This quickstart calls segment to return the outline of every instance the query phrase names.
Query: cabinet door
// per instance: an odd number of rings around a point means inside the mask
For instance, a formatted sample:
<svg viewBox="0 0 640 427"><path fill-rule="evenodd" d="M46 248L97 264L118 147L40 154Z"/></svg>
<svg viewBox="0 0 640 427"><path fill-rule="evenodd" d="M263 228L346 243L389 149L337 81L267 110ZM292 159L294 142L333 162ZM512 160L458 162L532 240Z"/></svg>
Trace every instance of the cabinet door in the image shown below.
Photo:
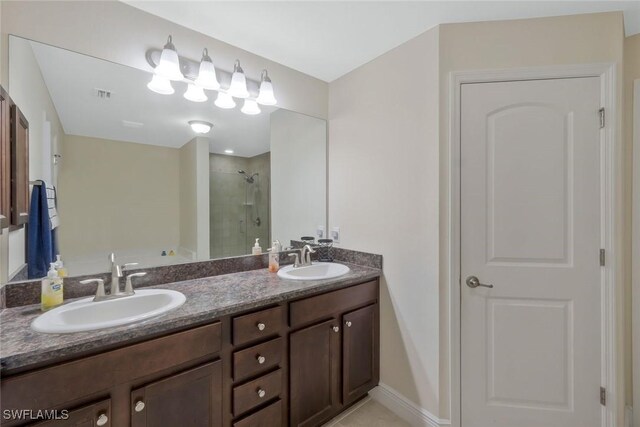
<svg viewBox="0 0 640 427"><path fill-rule="evenodd" d="M377 384L379 368L378 357L378 336L377 305L371 305L343 315L343 403L346 405L356 400L364 395Z"/></svg>
<svg viewBox="0 0 640 427"><path fill-rule="evenodd" d="M4 89L0 86L0 234L2 229L8 227L10 222L10 186L11 182L10 171L10 136L11 124L10 107L11 101Z"/></svg>
<svg viewBox="0 0 640 427"><path fill-rule="evenodd" d="M38 423L33 425L33 427L93 427L97 426L102 427L109 427L113 425L111 421L111 399L107 399L72 410L67 413L67 417L62 418L63 412L57 411L58 419Z"/></svg>
<svg viewBox="0 0 640 427"><path fill-rule="evenodd" d="M334 412L339 404L338 390L340 366L340 328L338 322L334 319L300 330L290 335L290 416L291 426L313 426L318 425Z"/></svg>
<svg viewBox="0 0 640 427"><path fill-rule="evenodd" d="M29 201L29 128L28 122L18 107L15 104L11 106L11 224L16 226L24 224L28 222Z"/></svg>
<svg viewBox="0 0 640 427"><path fill-rule="evenodd" d="M141 427L145 426L154 427L176 426L187 427L217 427L222 425L222 361L215 361L152 383L132 391L131 396L131 427Z"/></svg>

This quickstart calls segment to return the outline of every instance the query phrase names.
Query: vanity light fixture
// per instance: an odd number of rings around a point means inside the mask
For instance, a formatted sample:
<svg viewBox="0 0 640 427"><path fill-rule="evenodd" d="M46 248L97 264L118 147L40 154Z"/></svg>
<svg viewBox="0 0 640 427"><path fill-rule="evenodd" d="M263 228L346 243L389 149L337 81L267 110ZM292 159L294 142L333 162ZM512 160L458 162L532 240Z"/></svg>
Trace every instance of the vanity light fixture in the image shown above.
<svg viewBox="0 0 640 427"><path fill-rule="evenodd" d="M213 126L210 122L195 120L193 120L188 122L194 132L200 134L204 134L209 133Z"/></svg>
<svg viewBox="0 0 640 427"><path fill-rule="evenodd" d="M232 75L231 82L228 92L232 97L241 98L248 98L250 94L247 89L246 78L243 70L240 65L240 61L236 59L234 66L234 70Z"/></svg>
<svg viewBox="0 0 640 427"><path fill-rule="evenodd" d="M148 89L159 94L166 95L170 95L174 93L174 90L171 84L170 80L169 80L158 75L153 75L152 79L147 85Z"/></svg>
<svg viewBox="0 0 640 427"><path fill-rule="evenodd" d="M259 90L259 94L257 98L257 102L263 105L276 105L277 101L274 95L273 86L266 69L263 69L261 76L261 81Z"/></svg>
<svg viewBox="0 0 640 427"><path fill-rule="evenodd" d="M223 109L230 109L235 108L236 104L232 97L227 93L220 91L215 102L215 105Z"/></svg>
<svg viewBox="0 0 640 427"><path fill-rule="evenodd" d="M204 102L208 100L208 98L204 92L203 88L196 85L192 83L188 83L188 87L183 96L186 99L193 102Z"/></svg>
<svg viewBox="0 0 640 427"><path fill-rule="evenodd" d="M230 149L225 149L224 152L226 154L234 154L234 150Z"/></svg>
<svg viewBox="0 0 640 427"><path fill-rule="evenodd" d="M184 77L180 69L179 58L175 47L172 42L172 36L169 34L168 40L162 51L158 65L154 70L154 73L159 76L171 80L176 81L183 80Z"/></svg>
<svg viewBox="0 0 640 427"><path fill-rule="evenodd" d="M256 101L252 99L245 99L244 102L242 109L241 107L241 112L248 115L255 115L260 114L261 111Z"/></svg>
<svg viewBox="0 0 640 427"><path fill-rule="evenodd" d="M195 81L196 85L204 89L211 90L217 90L221 87L217 79L215 67L210 57L209 57L207 48L204 48L202 58L200 63L198 76Z"/></svg>

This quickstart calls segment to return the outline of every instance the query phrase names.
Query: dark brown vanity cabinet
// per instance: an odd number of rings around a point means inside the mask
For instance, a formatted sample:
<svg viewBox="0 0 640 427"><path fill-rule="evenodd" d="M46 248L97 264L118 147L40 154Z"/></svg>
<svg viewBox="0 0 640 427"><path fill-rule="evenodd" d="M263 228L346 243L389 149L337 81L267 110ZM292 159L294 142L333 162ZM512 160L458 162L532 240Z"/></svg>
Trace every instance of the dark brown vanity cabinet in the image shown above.
<svg viewBox="0 0 640 427"><path fill-rule="evenodd" d="M27 371L2 373L0 410L55 410L68 412L67 418L35 424L26 419L0 421L3 426L27 425L73 427L105 426L126 427L282 427L291 426L318 427L364 396L379 382L379 327L378 280L368 282L296 300L255 308L252 312L232 314L207 324L167 335Z"/></svg>
<svg viewBox="0 0 640 427"><path fill-rule="evenodd" d="M340 412L347 406L361 398L379 382L379 326L378 281L374 281L291 303L290 312L292 327L320 321L290 333L290 414L291 426L298 427L318 426Z"/></svg>
<svg viewBox="0 0 640 427"><path fill-rule="evenodd" d="M131 427L163 426L204 427L222 427L222 362L218 360L168 377L136 389L131 392Z"/></svg>

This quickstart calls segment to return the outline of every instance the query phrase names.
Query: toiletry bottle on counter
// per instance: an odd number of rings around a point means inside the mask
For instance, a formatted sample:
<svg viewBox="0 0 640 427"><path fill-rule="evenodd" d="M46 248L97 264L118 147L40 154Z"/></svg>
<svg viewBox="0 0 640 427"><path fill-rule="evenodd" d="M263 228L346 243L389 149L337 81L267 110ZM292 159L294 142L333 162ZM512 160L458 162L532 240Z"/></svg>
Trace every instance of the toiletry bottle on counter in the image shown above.
<svg viewBox="0 0 640 427"><path fill-rule="evenodd" d="M274 273L279 270L279 252L281 251L281 247L280 242L277 240L273 242L272 246L269 250L269 263L268 267L269 271Z"/></svg>
<svg viewBox="0 0 640 427"><path fill-rule="evenodd" d="M44 311L57 307L63 303L63 279L58 274L55 267L55 263L51 263L48 273L46 278L42 280L41 286L41 310Z"/></svg>
<svg viewBox="0 0 640 427"><path fill-rule="evenodd" d="M256 238L255 240L255 244L252 249L252 254L254 255L258 255L262 254L262 249L259 244L259 238Z"/></svg>
<svg viewBox="0 0 640 427"><path fill-rule="evenodd" d="M56 257L56 261L55 261L54 265L59 277L62 278L66 277L68 274L60 255L59 253Z"/></svg>

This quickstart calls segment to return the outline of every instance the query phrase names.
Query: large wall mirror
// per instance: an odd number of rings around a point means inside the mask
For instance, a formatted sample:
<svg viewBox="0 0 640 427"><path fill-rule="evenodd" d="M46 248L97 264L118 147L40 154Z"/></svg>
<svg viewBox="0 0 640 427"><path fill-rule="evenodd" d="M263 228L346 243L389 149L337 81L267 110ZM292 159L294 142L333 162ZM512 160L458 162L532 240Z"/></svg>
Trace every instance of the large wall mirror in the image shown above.
<svg viewBox="0 0 640 427"><path fill-rule="evenodd" d="M262 106L259 114L249 115L242 112L240 101L236 108L225 109L215 106L216 92L207 91L208 101L193 102L183 98L187 83L174 82L175 94L161 95L146 88L151 76L151 67L148 72L18 37L9 36L9 94L27 118L30 127L29 164L32 186L44 182L56 205L55 238L69 275L76 276L109 271L108 253L116 252L119 263L138 262L143 267L172 264L250 254L256 238L265 252L275 238L288 245L289 240L315 234L318 227L326 227L326 169L327 132L324 120L271 106ZM26 279L28 226L10 231L9 278L14 281ZM189 123L194 121L212 124L211 130L203 134Z"/></svg>

